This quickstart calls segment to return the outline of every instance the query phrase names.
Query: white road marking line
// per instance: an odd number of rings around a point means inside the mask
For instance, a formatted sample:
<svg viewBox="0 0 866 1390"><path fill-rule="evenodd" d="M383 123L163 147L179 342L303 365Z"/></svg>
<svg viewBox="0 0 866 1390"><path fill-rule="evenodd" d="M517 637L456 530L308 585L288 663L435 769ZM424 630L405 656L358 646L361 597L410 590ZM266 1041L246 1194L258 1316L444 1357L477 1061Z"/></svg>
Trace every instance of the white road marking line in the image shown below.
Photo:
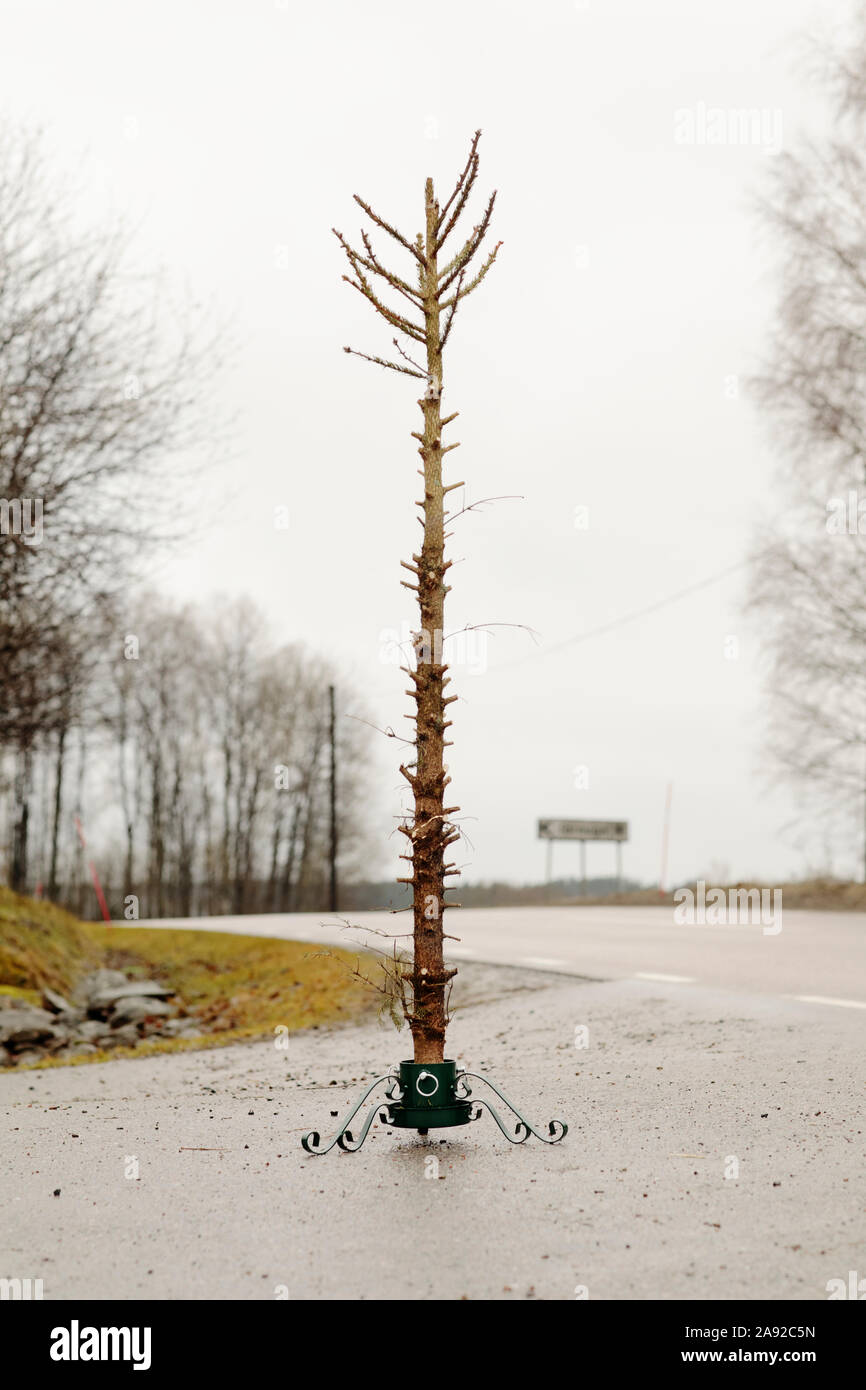
<svg viewBox="0 0 866 1390"><path fill-rule="evenodd" d="M537 968L560 967L568 967L569 963L559 958L529 957L522 957L521 964Z"/></svg>
<svg viewBox="0 0 866 1390"><path fill-rule="evenodd" d="M866 1009L866 1001L854 1000L833 997L817 996L788 996L802 1002L821 1004L852 1008Z"/></svg>
<svg viewBox="0 0 866 1390"><path fill-rule="evenodd" d="M686 983L693 982L695 977L686 977L670 974L647 972L636 972L634 978L646 980L650 981Z"/></svg>

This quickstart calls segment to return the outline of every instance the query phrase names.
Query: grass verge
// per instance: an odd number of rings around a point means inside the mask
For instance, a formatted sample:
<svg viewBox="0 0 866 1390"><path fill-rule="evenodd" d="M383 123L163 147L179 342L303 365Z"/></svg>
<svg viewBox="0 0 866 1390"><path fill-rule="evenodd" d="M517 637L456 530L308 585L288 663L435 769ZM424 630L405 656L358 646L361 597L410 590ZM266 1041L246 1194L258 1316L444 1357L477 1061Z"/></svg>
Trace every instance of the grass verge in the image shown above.
<svg viewBox="0 0 866 1390"><path fill-rule="evenodd" d="M191 1021L207 1032L202 1038L146 1038L133 1048L118 1047L79 1057L46 1059L41 1066L67 1065L209 1047L276 1033L277 1028L291 1031L376 1016L381 1002L379 996L352 976L353 966L361 958L363 971L375 979L379 968L376 957L333 947L324 951L308 943L206 931L118 927L83 923L49 904L22 897L0 887L0 997L13 995L38 1003L42 989L48 987L68 996L83 975L99 966L122 970L131 979L155 979L171 987L179 996Z"/></svg>

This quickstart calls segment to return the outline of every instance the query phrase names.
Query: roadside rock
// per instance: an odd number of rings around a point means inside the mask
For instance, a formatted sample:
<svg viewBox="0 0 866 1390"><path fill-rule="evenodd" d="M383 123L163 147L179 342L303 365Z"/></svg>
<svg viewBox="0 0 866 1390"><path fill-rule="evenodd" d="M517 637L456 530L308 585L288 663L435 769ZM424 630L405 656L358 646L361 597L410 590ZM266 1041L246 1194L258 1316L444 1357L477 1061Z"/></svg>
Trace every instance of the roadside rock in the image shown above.
<svg viewBox="0 0 866 1390"><path fill-rule="evenodd" d="M104 1048L109 1048L117 1046L133 1046L138 1042L141 1035L135 1024L130 1023L113 1029L109 1032L103 1033L97 1040L97 1045Z"/></svg>
<svg viewBox="0 0 866 1390"><path fill-rule="evenodd" d="M0 1043L4 1044L9 1051L17 1051L32 1044L53 1039L58 1035L54 1025L54 1016L44 1010L32 1006L27 1008L0 1008Z"/></svg>
<svg viewBox="0 0 866 1390"><path fill-rule="evenodd" d="M81 1026L87 1019L87 1015L86 1010L79 1008L73 1008L66 1012L55 1015L55 1026L61 1026L69 1030L78 1031Z"/></svg>
<svg viewBox="0 0 866 1390"><path fill-rule="evenodd" d="M51 1012L59 1014L66 1014L74 1012L73 1007L63 996L48 988L44 988L42 996L42 1001L43 1007Z"/></svg>
<svg viewBox="0 0 866 1390"><path fill-rule="evenodd" d="M77 987L75 994L75 1001L85 1007L89 1007L100 994L115 988L124 986L129 983L126 977L121 971L105 969L98 969L84 977Z"/></svg>
<svg viewBox="0 0 866 1390"><path fill-rule="evenodd" d="M160 1031L163 1035L173 1037L184 1037L188 1038L205 1036L204 1031L197 1027L190 1018L180 1017L164 1020L160 1026Z"/></svg>
<svg viewBox="0 0 866 1390"><path fill-rule="evenodd" d="M15 1064L20 1065L37 1064L44 1060L45 1054L40 1051L28 1049L14 1055L9 1059Z"/></svg>
<svg viewBox="0 0 866 1390"><path fill-rule="evenodd" d="M44 989L42 997L44 1009L12 997L0 1004L0 1066L14 1066L38 1062L49 1056L75 1057L123 1046L133 1047L144 1038L156 1035L194 1037L203 1036L188 1018L179 1017L180 1001L168 1002L174 991L169 987L153 980L131 981L120 971L100 969L85 977L74 991L75 1005L55 991Z"/></svg>
<svg viewBox="0 0 866 1390"><path fill-rule="evenodd" d="M111 987L93 993L88 1004L91 1012L108 1009L119 1001L132 998L137 999L144 998L159 1001L172 995L174 991L170 988L153 981L124 981L124 985Z"/></svg>
<svg viewBox="0 0 866 1390"><path fill-rule="evenodd" d="M106 1032L106 1028L105 1023L101 1020L93 1020L87 1019L78 1025L75 1031L77 1037L90 1042L94 1041Z"/></svg>
<svg viewBox="0 0 866 1390"><path fill-rule="evenodd" d="M174 1009L162 998L133 995L118 1000L109 1014L109 1020L112 1026L141 1022L147 1019L168 1018L174 1014Z"/></svg>

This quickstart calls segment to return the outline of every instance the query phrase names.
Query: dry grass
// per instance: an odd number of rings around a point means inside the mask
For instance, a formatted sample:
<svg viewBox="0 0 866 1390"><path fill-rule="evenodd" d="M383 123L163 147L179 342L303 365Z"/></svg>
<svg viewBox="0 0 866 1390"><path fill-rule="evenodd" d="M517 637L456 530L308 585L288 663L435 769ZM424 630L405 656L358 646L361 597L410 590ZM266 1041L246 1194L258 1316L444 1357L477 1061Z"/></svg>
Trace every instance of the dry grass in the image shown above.
<svg viewBox="0 0 866 1390"><path fill-rule="evenodd" d="M64 994L71 990L78 978L100 964L99 950L88 934L88 929L70 914L49 904L22 896L0 886L0 993L11 994L38 1001L41 990L47 987Z"/></svg>
<svg viewBox="0 0 866 1390"><path fill-rule="evenodd" d="M359 1016L377 1007L377 1000L350 975L358 955L335 947L324 951L309 943L205 931L89 925L84 928L109 968L121 969L132 978L154 978L173 987L195 1020L215 1033L231 1033L233 1037L259 1035L282 1025L292 1030Z"/></svg>

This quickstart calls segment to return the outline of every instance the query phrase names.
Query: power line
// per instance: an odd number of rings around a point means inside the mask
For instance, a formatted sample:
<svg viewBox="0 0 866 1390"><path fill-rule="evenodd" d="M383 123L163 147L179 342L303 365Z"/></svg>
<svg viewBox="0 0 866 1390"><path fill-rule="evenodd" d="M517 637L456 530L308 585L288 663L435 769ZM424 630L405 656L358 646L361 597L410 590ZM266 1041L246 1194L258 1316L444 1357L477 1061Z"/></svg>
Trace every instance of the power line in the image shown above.
<svg viewBox="0 0 866 1390"><path fill-rule="evenodd" d="M543 648L539 651L492 668L490 674L524 664L540 656L548 655L599 636L658 611L716 583L751 564L756 557L750 556L656 602L586 632L579 633L558 643Z"/></svg>

